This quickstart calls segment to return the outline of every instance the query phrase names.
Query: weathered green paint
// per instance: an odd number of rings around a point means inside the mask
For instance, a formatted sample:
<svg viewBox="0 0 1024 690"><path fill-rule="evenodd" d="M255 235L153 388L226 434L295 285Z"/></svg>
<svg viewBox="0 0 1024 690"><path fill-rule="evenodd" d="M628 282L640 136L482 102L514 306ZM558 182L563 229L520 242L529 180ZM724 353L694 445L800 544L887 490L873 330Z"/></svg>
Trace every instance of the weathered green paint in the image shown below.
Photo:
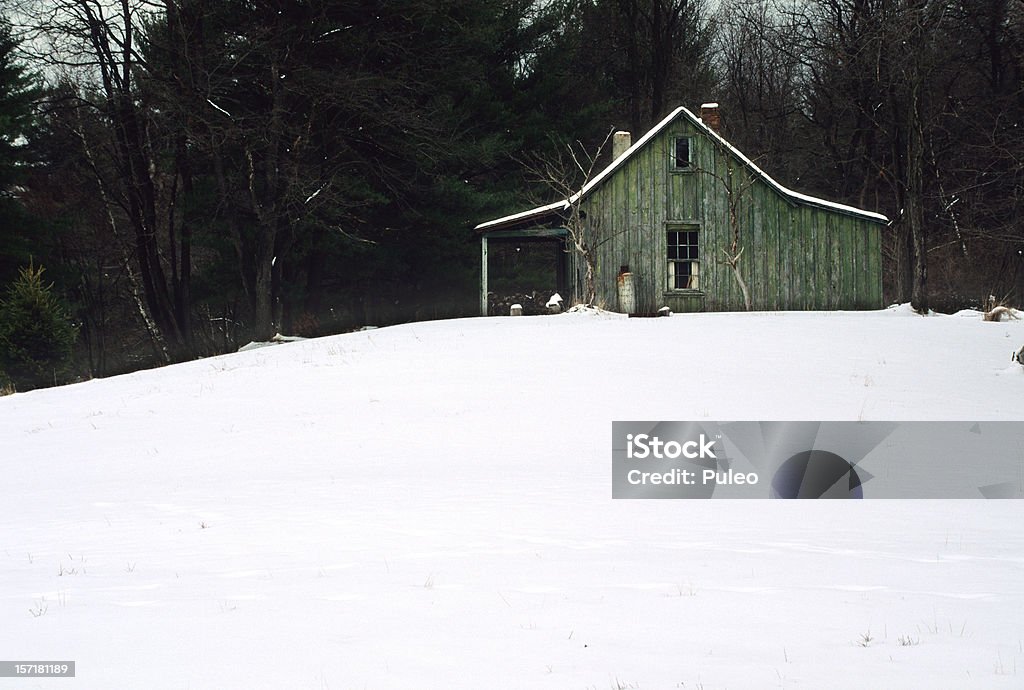
<svg viewBox="0 0 1024 690"><path fill-rule="evenodd" d="M595 251L597 306L618 310L616 279L620 266L628 265L634 276L638 312L653 312L665 305L677 312L744 310L743 297L732 271L723 260L733 238L727 180L731 180L738 221L738 246L744 250L739 265L751 295L754 310L866 309L882 307L881 283L880 222L869 218L803 202L784 195L750 170L740 159L705 133L704 128L681 114L583 199L587 237ZM699 291L668 290L666 236L670 225L698 225L701 243ZM684 171L673 170L671 148L678 136L691 136L693 169ZM576 275L576 295L582 294L583 264L574 253L570 266L570 276Z"/></svg>
<svg viewBox="0 0 1024 690"><path fill-rule="evenodd" d="M736 250L744 250L738 264L756 310L869 309L882 307L881 238L884 217L783 192L714 135L686 109L679 109L599 177L579 202L586 238L595 259L596 306L619 311L616 276L624 265L633 273L638 312L654 312L666 305L675 312L744 310L745 304L734 273L724 260L736 237ZM695 226L700 234L700 282L698 290L669 290L666 232L678 226ZM561 226L565 218L565 206L555 204L477 226L490 237L535 235ZM569 248L567 272L574 293L567 296L567 303L583 298L585 267L579 254ZM690 137L692 167L685 170L674 169L672 148L676 137Z"/></svg>

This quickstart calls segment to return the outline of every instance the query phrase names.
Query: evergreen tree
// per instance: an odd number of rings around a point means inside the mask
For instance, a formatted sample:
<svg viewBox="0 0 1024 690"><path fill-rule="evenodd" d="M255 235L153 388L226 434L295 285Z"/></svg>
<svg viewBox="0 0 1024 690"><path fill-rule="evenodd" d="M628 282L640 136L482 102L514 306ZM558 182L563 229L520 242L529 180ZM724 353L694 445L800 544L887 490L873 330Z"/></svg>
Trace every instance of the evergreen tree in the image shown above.
<svg viewBox="0 0 1024 690"><path fill-rule="evenodd" d="M696 107L702 102L715 99L716 76L712 65L714 30L707 0L597 0L590 2L567 0L569 14L564 33L569 54L565 57L553 56L556 60L570 60L569 87L583 89L592 104L607 102L612 105L618 126L627 128L640 135L680 104Z"/></svg>
<svg viewBox="0 0 1024 690"><path fill-rule="evenodd" d="M524 49L524 16L530 2L481 3L470 0L353 3L336 0L204 3L197 0L170 2L167 17L149 27L146 49L148 73L144 86L160 113L163 131L178 129L184 140L192 182L181 186L215 191L203 223L220 227L218 250L227 271L240 278L237 291L254 338L289 329L294 317L319 310L327 285L348 304L387 303L389 313L360 313L362 322L413 319L419 308L462 290L471 309L477 257L467 235L474 222L490 213L511 175L511 154L518 148L521 128L515 114L516 69Z"/></svg>
<svg viewBox="0 0 1024 690"><path fill-rule="evenodd" d="M19 44L13 35L11 25L0 16L0 282L7 282L14 277L17 266L24 263L31 256L30 221L17 197L18 185L23 182L28 162L28 138L32 133L34 121L34 105L40 93L33 76L17 59L15 53Z"/></svg>
<svg viewBox="0 0 1024 690"><path fill-rule="evenodd" d="M15 386L22 389L39 387L62 382L70 367L73 347L78 330L53 292L53 285L43 282L43 267L30 266L21 270L18 278L10 287L6 296L0 303L0 368Z"/></svg>

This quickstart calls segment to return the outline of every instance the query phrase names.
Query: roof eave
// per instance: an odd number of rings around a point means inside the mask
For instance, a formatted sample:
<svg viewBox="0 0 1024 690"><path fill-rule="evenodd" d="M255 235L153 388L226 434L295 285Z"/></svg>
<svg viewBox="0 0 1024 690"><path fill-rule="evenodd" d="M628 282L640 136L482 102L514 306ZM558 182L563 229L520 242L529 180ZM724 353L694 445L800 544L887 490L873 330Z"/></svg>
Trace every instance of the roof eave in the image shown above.
<svg viewBox="0 0 1024 690"><path fill-rule="evenodd" d="M767 184L793 203L797 205L808 205L864 219L883 224L888 224L889 220L885 215L794 191L784 186L769 175L716 131L710 127L685 107L680 107L674 115L682 111L693 124L703 129L709 137L716 141L734 155L756 175L762 178Z"/></svg>
<svg viewBox="0 0 1024 690"><path fill-rule="evenodd" d="M884 215L793 191L776 181L739 150L685 107L680 106L652 128L582 187L578 192L568 199L476 225L475 231L484 232L516 224L557 211L565 211L573 204L583 199L677 118L682 115L704 131L708 136L734 155L756 175L760 177L785 198L797 205L809 205L882 224L889 224L889 219Z"/></svg>
<svg viewBox="0 0 1024 690"><path fill-rule="evenodd" d="M481 223L474 227L474 231L478 233L484 233L537 220L549 215L554 215L569 208L569 202L563 200L504 217Z"/></svg>

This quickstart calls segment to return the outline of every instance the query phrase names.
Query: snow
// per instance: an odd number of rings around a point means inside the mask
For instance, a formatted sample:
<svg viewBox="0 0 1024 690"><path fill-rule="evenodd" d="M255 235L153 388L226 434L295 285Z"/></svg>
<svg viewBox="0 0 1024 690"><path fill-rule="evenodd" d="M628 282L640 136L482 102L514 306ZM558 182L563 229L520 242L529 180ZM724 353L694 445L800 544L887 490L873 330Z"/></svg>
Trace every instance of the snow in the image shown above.
<svg viewBox="0 0 1024 690"><path fill-rule="evenodd" d="M229 112L212 101L211 99L207 98L207 102L215 109L230 118L234 117Z"/></svg>
<svg viewBox="0 0 1024 690"><path fill-rule="evenodd" d="M252 341L240 347L237 352L246 352L252 350L291 342L295 342L307 339L299 336L287 336L277 333L268 341Z"/></svg>
<svg viewBox="0 0 1024 690"><path fill-rule="evenodd" d="M298 342L81 384L0 398L0 435L4 440L4 515L0 528L0 657L17 660L76 660L76 680L0 680L0 688L705 688L1019 688L1024 670L1024 505L1018 501L612 501L610 422L625 419L791 420L1021 420L1024 368L1008 359L1024 342L1024 321L982 322L980 314L921 317L900 306L878 312L697 314L645 320L581 309L554 316L472 319L419 323Z"/></svg>
<svg viewBox="0 0 1024 690"><path fill-rule="evenodd" d="M846 213L863 217L882 223L888 223L889 219L885 215L830 201L791 190L775 180L760 168L744 154L713 129L709 127L686 108L680 108L672 115L684 114L692 121L703 127L707 135L717 140L721 146L727 149L767 183L781 194L796 200L813 205L840 211Z"/></svg>
<svg viewBox="0 0 1024 690"><path fill-rule="evenodd" d="M307 205L319 195L327 187L329 183L325 183L307 197L304 202L304 205Z"/></svg>
<svg viewBox="0 0 1024 690"><path fill-rule="evenodd" d="M753 172L779 193L796 201L870 219L880 223L888 223L889 219L885 215L834 202L794 191L782 185L760 168L744 154L713 129L709 127L699 118L686 108L681 105L645 134L610 164L586 183L580 190L567 199L489 221L476 225L475 230L482 231L522 220L544 215L553 211L564 211L570 209L571 205L584 198L607 178L628 161L631 156L642 148L661 131L679 117L684 116L697 126L703 128L707 136L717 141L719 145L728 150Z"/></svg>
<svg viewBox="0 0 1024 690"><path fill-rule="evenodd" d="M479 224L474 228L478 231L520 220L525 219L544 214L551 211L564 211L570 207L570 201L562 200L522 212L515 213L501 218ZM571 199L574 203L579 195L575 195Z"/></svg>

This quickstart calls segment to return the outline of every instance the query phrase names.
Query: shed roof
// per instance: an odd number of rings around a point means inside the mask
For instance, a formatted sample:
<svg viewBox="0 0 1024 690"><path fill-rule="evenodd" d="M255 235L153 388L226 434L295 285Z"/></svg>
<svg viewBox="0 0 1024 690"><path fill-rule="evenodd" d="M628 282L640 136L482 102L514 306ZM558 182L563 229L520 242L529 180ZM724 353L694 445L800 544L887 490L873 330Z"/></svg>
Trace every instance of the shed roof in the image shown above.
<svg viewBox="0 0 1024 690"><path fill-rule="evenodd" d="M889 219L884 215L793 191L776 181L740 151L685 107L678 107L628 148L625 152L589 181L577 192L567 199L482 223L474 227L477 231L486 232L555 214L568 210L570 206L584 198L630 159L634 154L645 146L672 122L681 116L686 118L706 135L728 150L742 162L752 173L793 203L814 206L862 218L879 223L888 223Z"/></svg>

